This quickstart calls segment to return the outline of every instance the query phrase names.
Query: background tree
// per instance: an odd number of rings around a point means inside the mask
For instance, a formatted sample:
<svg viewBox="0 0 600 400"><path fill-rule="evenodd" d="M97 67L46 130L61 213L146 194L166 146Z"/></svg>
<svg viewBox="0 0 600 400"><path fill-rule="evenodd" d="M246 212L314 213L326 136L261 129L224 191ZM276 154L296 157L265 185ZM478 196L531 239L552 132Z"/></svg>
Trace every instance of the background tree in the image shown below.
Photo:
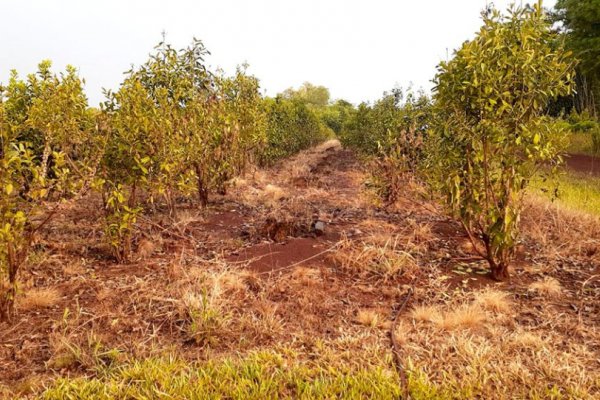
<svg viewBox="0 0 600 400"><path fill-rule="evenodd" d="M567 48L573 51L575 55L580 61L577 72L577 94L575 95L576 103L579 112L586 110L597 117L599 111L597 102L600 94L600 2L596 0L558 0L555 6L555 13L554 18L561 23L560 27L565 36Z"/></svg>
<svg viewBox="0 0 600 400"><path fill-rule="evenodd" d="M342 132L344 126L349 119L355 109L354 105L347 101L340 99L326 107L320 112L320 118L338 137Z"/></svg>
<svg viewBox="0 0 600 400"><path fill-rule="evenodd" d="M247 65L237 67L236 73L232 78L221 75L215 77L215 86L216 96L214 100L217 107L217 122L215 136L220 138L212 151L214 156L207 158L211 160L216 154L218 156L210 166L212 179L210 183L213 188L223 195L225 191L225 183L233 177L243 172L248 164L254 161L256 155L261 152L266 141L266 117L263 106L263 100L260 94L258 79L247 74Z"/></svg>
<svg viewBox="0 0 600 400"><path fill-rule="evenodd" d="M288 88L282 94L282 98L300 100L311 106L318 107L324 107L328 105L330 100L330 94L329 89L323 86L318 86L308 82L304 82L298 89Z"/></svg>
<svg viewBox="0 0 600 400"><path fill-rule="evenodd" d="M385 92L382 98L378 100L371 106L365 103L361 104L356 111L351 112L347 118L340 133L340 138L345 145L352 147L364 155L374 159L376 168L373 169L372 184L387 203L395 202L405 183L419 174L423 157L423 147L431 116L431 108L430 99L422 93L415 93L409 90L405 93L400 89L395 89L390 92Z"/></svg>
<svg viewBox="0 0 600 400"><path fill-rule="evenodd" d="M441 63L435 81L435 98L440 123L436 130L432 149L436 150L437 163L442 192L447 196L447 203L460 220L479 254L487 260L495 280L508 278L508 266L514 252L524 190L536 170L542 163L550 164L560 162L560 136L566 134L558 129L544 115L548 101L558 96L571 94L573 85L573 63L568 52L556 45L556 36L541 8L541 3L531 8L512 8L505 17L495 10L484 13L482 27L474 39L463 44L450 61Z"/></svg>
<svg viewBox="0 0 600 400"><path fill-rule="evenodd" d="M269 165L281 158L291 155L325 140L329 137L331 132L322 121L314 110L303 101L298 99L289 100L281 96L274 98L268 98L264 100L264 107L266 114L266 144L258 159L261 165Z"/></svg>

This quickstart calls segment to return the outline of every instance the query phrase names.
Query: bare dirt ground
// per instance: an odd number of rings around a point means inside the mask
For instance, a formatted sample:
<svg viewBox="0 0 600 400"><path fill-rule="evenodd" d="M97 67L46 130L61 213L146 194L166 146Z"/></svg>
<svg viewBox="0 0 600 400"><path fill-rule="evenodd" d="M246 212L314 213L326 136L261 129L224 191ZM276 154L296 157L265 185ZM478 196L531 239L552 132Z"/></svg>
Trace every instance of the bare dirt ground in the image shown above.
<svg viewBox="0 0 600 400"><path fill-rule="evenodd" d="M41 235L22 275L22 292L18 302L19 316L10 324L0 325L0 387L15 396L39 392L41 386L60 376L94 376L99 365L171 352L189 360L211 359L266 348L293 347L304 359L317 360L327 357L320 348L330 348L343 364L380 363L391 365L390 330L399 305L409 289L414 286L414 294L398 319L395 334L402 348L402 356L427 375L433 384L447 384L448 375L464 385L474 383L488 367L503 372L490 387L493 399L514 393L527 393L528 387L557 387L583 398L599 395L600 347L600 225L597 219L581 214L566 213L540 200L530 199L523 221L525 233L509 282L497 283L486 277L486 264L476 258L459 225L445 216L417 184L407 182L405 196L396 205L381 209L367 187L369 169L352 153L332 141L267 170L256 171L236 181L226 196L216 197L206 211L182 202L174 220L159 209L140 219L135 262L118 266L102 243L100 199L91 197L53 221Z"/></svg>
<svg viewBox="0 0 600 400"><path fill-rule="evenodd" d="M574 171L595 176L600 176L600 158L582 154L569 154L565 159L567 168L568 168Z"/></svg>

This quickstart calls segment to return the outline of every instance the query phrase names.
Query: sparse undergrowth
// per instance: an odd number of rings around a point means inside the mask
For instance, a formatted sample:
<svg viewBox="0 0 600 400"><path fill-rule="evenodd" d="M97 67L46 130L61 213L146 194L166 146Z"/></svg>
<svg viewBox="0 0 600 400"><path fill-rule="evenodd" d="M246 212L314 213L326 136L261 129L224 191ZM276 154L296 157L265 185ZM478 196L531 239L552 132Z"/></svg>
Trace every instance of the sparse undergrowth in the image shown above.
<svg viewBox="0 0 600 400"><path fill-rule="evenodd" d="M519 309L508 293L495 290L483 290L470 295L460 295L449 302L435 305L416 305L397 328L396 334L407 351L408 387L413 399L460 399L483 398L506 399L515 398L548 399L594 398L600 389L600 375L591 369L595 362L593 354L586 345L563 342L560 332L554 333L513 323ZM44 399L65 399L178 398L184 399L225 398L368 398L387 399L397 398L403 392L382 338L388 326L370 323L367 332L358 331L334 341L314 341L309 359L298 348L275 346L275 350L252 352L244 357L197 363L191 363L169 357L147 359L100 371L95 378L59 379L40 396ZM347 361L353 355L361 361L353 363ZM368 336L379 337L370 346Z"/></svg>

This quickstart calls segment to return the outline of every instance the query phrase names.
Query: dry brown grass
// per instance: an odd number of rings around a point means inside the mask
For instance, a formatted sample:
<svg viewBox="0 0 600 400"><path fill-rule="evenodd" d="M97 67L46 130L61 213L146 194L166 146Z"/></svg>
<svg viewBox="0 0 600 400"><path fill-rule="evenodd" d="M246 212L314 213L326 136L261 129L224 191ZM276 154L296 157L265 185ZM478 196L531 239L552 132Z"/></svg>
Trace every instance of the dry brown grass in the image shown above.
<svg viewBox="0 0 600 400"><path fill-rule="evenodd" d="M541 349L547 344L539 335L532 332L527 331L523 330L519 330L511 334L510 340L518 350L519 349L536 351Z"/></svg>
<svg viewBox="0 0 600 400"><path fill-rule="evenodd" d="M52 288L35 288L27 291L24 296L19 298L18 303L18 307L23 310L32 310L52 307L58 304L62 297L61 293L58 289Z"/></svg>
<svg viewBox="0 0 600 400"><path fill-rule="evenodd" d="M376 311L367 309L357 311L356 321L362 325L374 328L381 324L381 316Z"/></svg>
<svg viewBox="0 0 600 400"><path fill-rule="evenodd" d="M567 398L594 398L600 389L597 385L600 378L598 368L593 366L596 355L589 346L581 344L563 345L574 334L567 321L564 326L540 327L534 330L530 327L522 326L512 318L493 318L489 313L518 313L519 309L506 293L493 290L486 290L467 294L456 294L454 299L442 304L416 306L405 318L401 329L396 330L397 337L402 339L410 367L426 374L430 380L459 398L469 398L478 393L477 397L506 399L515 398L549 398L556 388L569 388ZM578 332L592 338L598 338L597 328L587 327L585 331ZM483 384L482 376L494 377L494 389ZM527 309L525 313L538 312Z"/></svg>
<svg viewBox="0 0 600 400"><path fill-rule="evenodd" d="M482 327L487 318L485 313L478 305L472 304L466 304L458 307L443 314L443 319L433 322L441 329L449 331L453 330L476 329Z"/></svg>
<svg viewBox="0 0 600 400"><path fill-rule="evenodd" d="M415 306L411 312L411 316L415 321L426 322L435 322L443 320L442 315L438 307L430 305L419 305Z"/></svg>
<svg viewBox="0 0 600 400"><path fill-rule="evenodd" d="M338 150L342 147L338 140L329 140L313 148L305 150L292 157L286 164L283 173L285 177L284 180L293 183L300 179L310 180L312 172L322 159L332 150Z"/></svg>
<svg viewBox="0 0 600 400"><path fill-rule="evenodd" d="M562 259L566 257L573 259L585 258L600 262L600 218L581 211L566 209L539 196L529 195L526 200L526 208L524 212L523 230L525 236L535 243L541 255L550 260Z"/></svg>
<svg viewBox="0 0 600 400"><path fill-rule="evenodd" d="M548 297L553 298L560 296L563 290L561 285L559 281L552 277L548 277L544 279L533 283L529 285L529 289L534 292L540 295Z"/></svg>
<svg viewBox="0 0 600 400"><path fill-rule="evenodd" d="M479 292L475 294L475 303L482 307L483 309L497 313L506 313L510 312L512 306L512 302L509 298L509 293L490 289Z"/></svg>
<svg viewBox="0 0 600 400"><path fill-rule="evenodd" d="M366 242L362 242L356 243L346 238L339 243L337 250L328 257L343 269L352 272L363 274L367 273L372 274L386 280L403 275L410 275L416 272L418 268L417 262L411 254L402 250L397 239L389 238L382 244L377 244Z"/></svg>
<svg viewBox="0 0 600 400"><path fill-rule="evenodd" d="M388 246L392 243L397 248L401 248L406 251L411 253L420 254L425 252L430 244L437 239L429 223L420 223L413 219L407 219L401 226L385 221L379 219L367 218L359 223L357 227L359 230L367 235L364 240L368 243L383 247Z"/></svg>

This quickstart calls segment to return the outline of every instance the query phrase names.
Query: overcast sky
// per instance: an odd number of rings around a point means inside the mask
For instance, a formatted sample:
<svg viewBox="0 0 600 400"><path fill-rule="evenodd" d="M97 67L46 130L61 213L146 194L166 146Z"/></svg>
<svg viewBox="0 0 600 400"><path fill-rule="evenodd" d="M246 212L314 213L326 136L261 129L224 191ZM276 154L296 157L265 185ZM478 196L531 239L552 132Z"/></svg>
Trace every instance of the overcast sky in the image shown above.
<svg viewBox="0 0 600 400"><path fill-rule="evenodd" d="M75 65L86 80L86 90L92 106L103 100L101 88L117 88L130 65L144 62L164 29L168 41L179 48L188 44L194 36L202 40L212 54L208 59L209 65L233 72L237 64L248 62L252 73L258 77L267 94L272 95L307 81L329 87L333 98L343 98L355 103L378 98L383 92L397 85L405 87L410 84L429 90L436 65L465 40L471 38L480 25L480 12L487 0L253 0L172 0L168 1L148 0L0 0L0 82L6 83L11 69L16 69L23 75L34 71L38 61L51 58L57 71L67 64ZM493 3L504 10L511 0L497 0ZM544 5L551 8L555 0L545 0Z"/></svg>

